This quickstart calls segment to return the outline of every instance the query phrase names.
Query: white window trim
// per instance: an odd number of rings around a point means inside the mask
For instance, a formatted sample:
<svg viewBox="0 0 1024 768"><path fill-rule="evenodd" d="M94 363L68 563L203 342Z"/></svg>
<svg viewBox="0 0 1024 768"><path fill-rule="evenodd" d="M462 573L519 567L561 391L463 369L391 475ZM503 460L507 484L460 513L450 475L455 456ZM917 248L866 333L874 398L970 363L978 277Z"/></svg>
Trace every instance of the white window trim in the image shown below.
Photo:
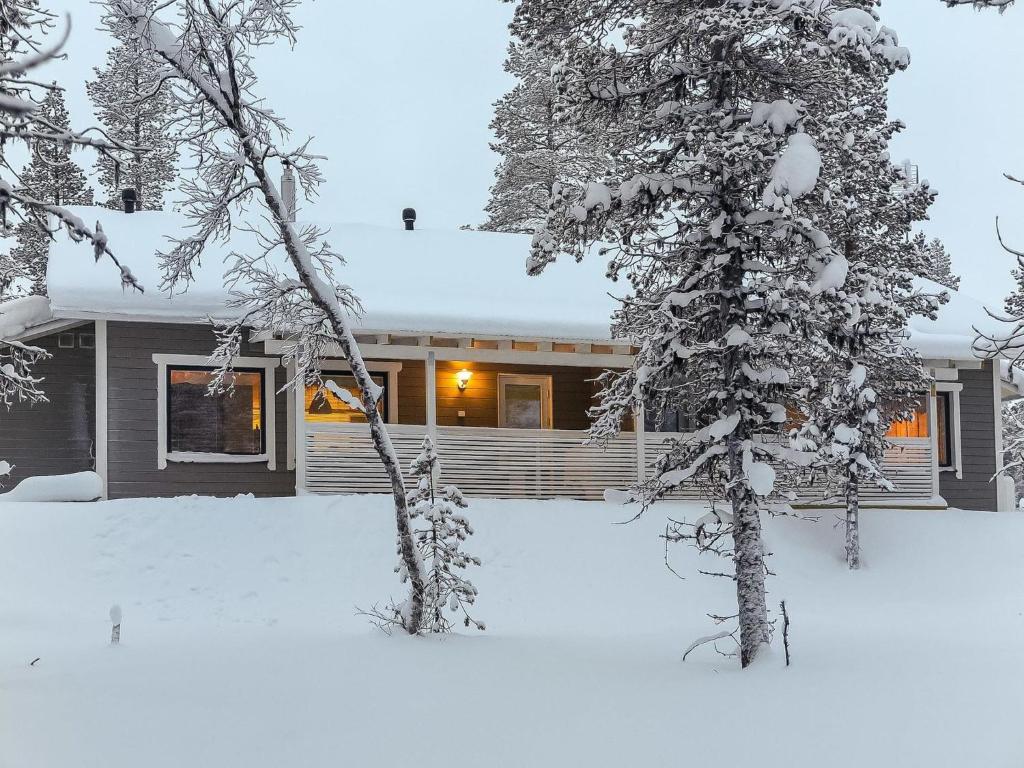
<svg viewBox="0 0 1024 768"><path fill-rule="evenodd" d="M957 479L963 479L961 437L961 422L960 393L964 387L962 383L936 381L935 386L935 393L946 392L950 393L950 419L952 431L952 438L951 442L953 454L953 464L945 467L939 465L939 472L954 472ZM936 428L934 432L933 447L937 458L938 454L938 432L936 415ZM934 409L937 415L937 403Z"/></svg>
<svg viewBox="0 0 1024 768"><path fill-rule="evenodd" d="M388 416L386 423L397 423L399 402L398 395L398 373L403 369L403 363L399 361L383 361L363 360L369 373L383 373L386 377L387 410ZM351 373L351 366L345 361L327 360L320 363L319 370L323 373Z"/></svg>
<svg viewBox="0 0 1024 768"><path fill-rule="evenodd" d="M238 463L266 463L268 470L276 470L276 437L275 370L280 364L279 358L256 357L237 357L232 362L233 367L262 369L264 373L264 400L266 412L263 416L266 451L262 455L242 456L233 454L167 451L167 366L198 367L211 367L210 357L199 355L159 354L152 355L153 362L157 364L157 394L158 416L157 439L157 469L166 469L168 462L233 464Z"/></svg>
<svg viewBox="0 0 1024 768"><path fill-rule="evenodd" d="M541 429L553 429L553 377L549 375L521 374L511 374L499 373L498 378L498 423L501 428L506 427L504 416L505 384L513 384L540 385L542 398L541 409Z"/></svg>

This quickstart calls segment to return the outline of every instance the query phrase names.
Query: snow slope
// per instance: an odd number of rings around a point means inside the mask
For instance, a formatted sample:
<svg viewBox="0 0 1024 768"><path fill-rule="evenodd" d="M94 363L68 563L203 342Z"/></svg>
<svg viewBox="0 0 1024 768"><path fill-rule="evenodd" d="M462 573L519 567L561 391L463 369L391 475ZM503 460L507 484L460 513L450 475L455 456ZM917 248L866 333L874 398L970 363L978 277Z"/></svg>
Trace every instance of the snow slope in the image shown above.
<svg viewBox="0 0 1024 768"><path fill-rule="evenodd" d="M695 575L696 556L682 547L671 554L682 581L665 570L660 540L666 514L694 514L694 508L662 506L634 525L614 526L624 509L599 503L476 501L468 510L478 533L466 547L485 561L472 577L481 592L476 613L489 631L443 638L385 637L353 611L398 591L392 573L393 537L386 497L351 497L272 500L187 498L73 505L0 504L0 765L40 768L359 766L758 766L762 768L837 766L1019 767L1024 745L1019 723L1024 687L1024 553L1024 515L991 513L863 511L864 571L850 575L841 564L841 535L831 521L768 520L767 537L773 550L770 604L785 598L791 612L794 667L782 666L781 647L748 673L706 647L679 661L690 639L714 631L704 612L730 612L730 582ZM122 646L110 648L108 611L115 602L123 608Z"/></svg>

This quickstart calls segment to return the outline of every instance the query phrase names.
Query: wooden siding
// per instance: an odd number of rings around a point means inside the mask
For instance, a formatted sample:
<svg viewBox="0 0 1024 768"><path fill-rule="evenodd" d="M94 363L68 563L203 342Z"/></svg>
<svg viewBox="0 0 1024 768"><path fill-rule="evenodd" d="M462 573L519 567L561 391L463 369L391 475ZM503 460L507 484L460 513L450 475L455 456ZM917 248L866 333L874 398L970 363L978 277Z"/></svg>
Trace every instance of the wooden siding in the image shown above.
<svg viewBox="0 0 1024 768"><path fill-rule="evenodd" d="M958 479L953 471L941 471L939 480L940 494L950 506L966 509L995 511L997 507L997 485L991 479L996 469L995 442L995 398L992 365L990 361L985 361L981 369L972 370L964 369L959 370L959 382L964 385L959 397L963 479Z"/></svg>
<svg viewBox="0 0 1024 768"><path fill-rule="evenodd" d="M108 490L110 498L196 494L224 496L249 493L259 496L293 495L295 486L294 472L286 470L286 413L287 393L278 393L275 400L277 470L270 472L265 463L241 464L172 463L162 470L157 468L157 364L152 360L153 353L207 355L213 351L215 340L212 328L204 325L154 324L110 322L108 326L108 424L109 438L108 461ZM274 388L279 389L285 382L285 368L277 367ZM242 356L262 356L258 348L243 343Z"/></svg>
<svg viewBox="0 0 1024 768"><path fill-rule="evenodd" d="M94 334L94 324L90 323L67 331L75 336L74 348L58 348L58 333L34 340L30 344L47 350L53 357L39 362L32 373L44 379L41 386L50 402L31 405L15 403L9 411L0 407L0 457L14 465L11 476L0 479L6 491L28 476L64 474L94 469L95 409L95 353L93 349L82 349L79 344L79 334Z"/></svg>

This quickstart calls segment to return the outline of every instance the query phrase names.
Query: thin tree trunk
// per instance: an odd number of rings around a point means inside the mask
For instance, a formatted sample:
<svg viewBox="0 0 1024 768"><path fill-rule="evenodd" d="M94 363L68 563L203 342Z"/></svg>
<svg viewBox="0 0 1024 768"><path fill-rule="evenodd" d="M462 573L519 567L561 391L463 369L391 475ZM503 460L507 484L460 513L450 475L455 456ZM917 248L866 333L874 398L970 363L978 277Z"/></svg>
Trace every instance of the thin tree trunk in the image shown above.
<svg viewBox="0 0 1024 768"><path fill-rule="evenodd" d="M736 482L729 491L730 500L734 519L733 526L735 577L737 595L741 666L745 668L751 664L762 645L767 645L769 641L769 627L766 602L764 561L759 511L745 484ZM729 461L732 480L742 476L742 452L741 441L735 437L729 440Z"/></svg>
<svg viewBox="0 0 1024 768"><path fill-rule="evenodd" d="M846 505L846 556L848 567L852 570L858 569L860 564L859 525L859 482L856 474L850 472L847 482Z"/></svg>
<svg viewBox="0 0 1024 768"><path fill-rule="evenodd" d="M361 393L360 398L368 420L372 442L391 484L400 554L411 584L409 609L404 618L406 631L410 634L418 633L422 623L425 585L421 562L416 549L408 508L407 497L399 461L381 416L371 395L376 388L341 309L330 288L315 273L311 273L299 254L297 234L292 226L277 189L268 176L261 157L248 140L242 140L245 152L284 242L285 248L300 280L309 292L311 301L325 313Z"/></svg>

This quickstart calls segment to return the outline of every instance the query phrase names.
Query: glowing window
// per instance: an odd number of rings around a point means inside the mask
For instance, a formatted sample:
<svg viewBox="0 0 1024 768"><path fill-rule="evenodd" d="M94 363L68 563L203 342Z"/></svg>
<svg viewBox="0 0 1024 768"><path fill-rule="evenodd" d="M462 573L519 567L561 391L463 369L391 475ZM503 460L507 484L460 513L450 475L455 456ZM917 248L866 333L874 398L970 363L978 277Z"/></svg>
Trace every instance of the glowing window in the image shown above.
<svg viewBox="0 0 1024 768"><path fill-rule="evenodd" d="M365 415L353 409L325 387L307 386L305 390L305 412L307 421L337 423L366 423ZM349 374L325 374L321 376L325 382L329 380L342 389L346 390L356 399L359 395L359 389L353 376ZM377 403L378 410L387 422L388 418L386 386L386 376L382 374L371 374L372 379L381 389L383 393Z"/></svg>
<svg viewBox="0 0 1024 768"><path fill-rule="evenodd" d="M887 436L893 438L927 438L929 434L929 422L926 402L923 398L915 408L912 417L905 420L894 421L890 426Z"/></svg>
<svg viewBox="0 0 1024 768"><path fill-rule="evenodd" d="M206 368L167 367L167 450L173 452L204 453L241 455L260 455L266 452L263 426L264 401L264 370L236 370L230 379L232 390L210 395L208 389L216 371Z"/></svg>

